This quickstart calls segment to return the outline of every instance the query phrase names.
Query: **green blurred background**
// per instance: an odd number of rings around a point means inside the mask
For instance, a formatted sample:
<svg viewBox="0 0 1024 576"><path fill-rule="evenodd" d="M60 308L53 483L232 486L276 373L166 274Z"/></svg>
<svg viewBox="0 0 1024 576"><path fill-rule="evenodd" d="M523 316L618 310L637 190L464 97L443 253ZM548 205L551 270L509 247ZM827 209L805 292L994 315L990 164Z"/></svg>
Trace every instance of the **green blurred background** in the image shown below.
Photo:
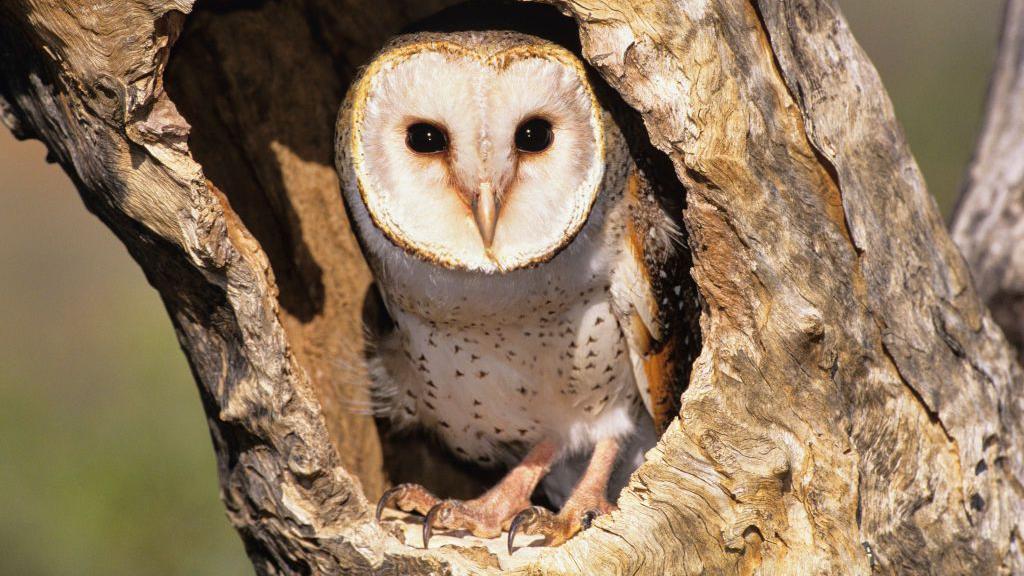
<svg viewBox="0 0 1024 576"><path fill-rule="evenodd" d="M215 464L198 396L159 298L114 236L86 211L68 179L58 167L44 163L45 148L38 142L18 142L0 127L0 575L141 574L250 574L240 541L227 522L218 498ZM852 28L881 73L932 192L948 214L976 137L1002 13L1001 0L842 0Z"/></svg>

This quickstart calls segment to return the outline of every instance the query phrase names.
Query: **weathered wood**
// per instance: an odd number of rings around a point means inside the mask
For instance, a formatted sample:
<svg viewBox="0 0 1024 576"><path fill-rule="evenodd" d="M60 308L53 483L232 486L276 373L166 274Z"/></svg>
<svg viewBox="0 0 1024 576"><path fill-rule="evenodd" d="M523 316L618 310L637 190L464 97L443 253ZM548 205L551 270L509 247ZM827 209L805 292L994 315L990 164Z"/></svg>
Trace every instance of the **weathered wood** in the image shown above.
<svg viewBox="0 0 1024 576"><path fill-rule="evenodd" d="M962 251L971 270L979 296L988 306L995 320L1018 350L1018 358L1024 362L1024 248L1024 169L1024 0L1008 0L998 56L990 85L985 120L963 190L952 220L951 230L953 238Z"/></svg>
<svg viewBox="0 0 1024 576"><path fill-rule="evenodd" d="M373 522L365 496L386 484L373 421L348 408L365 399L359 362L359 305L367 279L344 218L330 162L332 116L351 73L393 32L438 8L439 4L307 0L193 5L186 0L134 0L115 5L13 0L0 5L0 111L17 135L42 139L78 185L86 204L124 241L166 303L200 388L218 458L224 502L259 573L496 573L499 566L536 574L931 573L1024 574L1020 537L1024 515L1024 399L1020 366L974 289L908 151L880 82L832 1L551 1L578 24L584 57L644 120L651 143L669 157L684 188L694 279L703 299L702 343L680 413L620 500L621 509L559 549L530 549L512 558L484 550L411 548ZM169 51L185 28L167 74Z"/></svg>

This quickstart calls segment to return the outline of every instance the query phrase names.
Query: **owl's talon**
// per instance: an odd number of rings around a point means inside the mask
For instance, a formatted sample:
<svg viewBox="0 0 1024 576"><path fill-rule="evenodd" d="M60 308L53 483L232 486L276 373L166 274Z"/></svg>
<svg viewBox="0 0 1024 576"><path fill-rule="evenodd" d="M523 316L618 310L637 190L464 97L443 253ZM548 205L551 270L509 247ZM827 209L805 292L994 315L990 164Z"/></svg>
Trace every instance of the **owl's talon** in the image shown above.
<svg viewBox="0 0 1024 576"><path fill-rule="evenodd" d="M510 524L508 531L507 547L509 555L512 555L514 550L514 540L517 533L521 530L525 534L535 534L534 527L543 517L552 518L555 516L548 510L539 506L532 506L523 510L514 516Z"/></svg>
<svg viewBox="0 0 1024 576"><path fill-rule="evenodd" d="M403 483L386 490L378 501L375 514L376 519L379 523L384 508L393 506L399 510L424 514L436 505L440 500L419 484Z"/></svg>
<svg viewBox="0 0 1024 576"><path fill-rule="evenodd" d="M375 513L375 517L378 523L379 522L384 508L391 504L393 500L397 499L399 493L404 491L405 485L401 484L392 487L385 491L380 498L377 504Z"/></svg>
<svg viewBox="0 0 1024 576"><path fill-rule="evenodd" d="M425 517L423 527L423 548L427 549L432 535L435 524L439 527L443 528L450 515L453 508L461 504L461 502L456 500L446 500L438 503L429 509ZM437 523L440 517L440 524Z"/></svg>
<svg viewBox="0 0 1024 576"><path fill-rule="evenodd" d="M509 554L514 553L514 539L518 533L533 535L537 534L545 537L544 545L553 547L563 544L582 530L588 529L596 518L612 507L605 503L593 508L589 508L580 513L578 508L564 508L560 513L556 514L542 507L534 506L519 512L513 519L509 528L507 545Z"/></svg>
<svg viewBox="0 0 1024 576"><path fill-rule="evenodd" d="M436 505L429 510L424 519L422 530L422 540L424 549L429 549L429 541L432 535L432 526L440 507L444 504L443 502Z"/></svg>

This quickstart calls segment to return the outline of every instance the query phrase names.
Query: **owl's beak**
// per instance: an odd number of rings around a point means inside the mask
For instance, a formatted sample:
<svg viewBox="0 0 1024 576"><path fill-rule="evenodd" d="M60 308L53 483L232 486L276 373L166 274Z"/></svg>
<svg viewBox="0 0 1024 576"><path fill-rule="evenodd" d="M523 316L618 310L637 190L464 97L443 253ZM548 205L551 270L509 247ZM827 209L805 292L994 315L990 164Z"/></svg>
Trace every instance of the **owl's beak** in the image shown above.
<svg viewBox="0 0 1024 576"><path fill-rule="evenodd" d="M473 209L476 223L485 248L490 250L495 232L497 216L497 208L495 194L492 186L490 182L482 182L480 186L473 204Z"/></svg>

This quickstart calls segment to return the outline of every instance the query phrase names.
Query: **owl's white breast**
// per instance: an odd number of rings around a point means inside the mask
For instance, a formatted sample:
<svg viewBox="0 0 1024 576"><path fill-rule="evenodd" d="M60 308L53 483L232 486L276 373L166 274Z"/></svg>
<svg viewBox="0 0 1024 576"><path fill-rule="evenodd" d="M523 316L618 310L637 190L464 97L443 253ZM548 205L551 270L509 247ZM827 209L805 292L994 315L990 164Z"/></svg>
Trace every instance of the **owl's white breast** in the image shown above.
<svg viewBox="0 0 1024 576"><path fill-rule="evenodd" d="M547 292L549 303L519 314L510 321L483 318L473 322L428 320L403 310L395 313L403 359L410 366L403 381L395 383L402 392L393 398L400 418L403 414L438 433L459 455L486 463L490 457L505 459L507 447L519 444L529 446L543 439L552 439L568 451L588 448L600 438L625 434L632 430L634 409L639 406L625 343L602 287L594 287L566 309L554 299L555 291Z"/></svg>

